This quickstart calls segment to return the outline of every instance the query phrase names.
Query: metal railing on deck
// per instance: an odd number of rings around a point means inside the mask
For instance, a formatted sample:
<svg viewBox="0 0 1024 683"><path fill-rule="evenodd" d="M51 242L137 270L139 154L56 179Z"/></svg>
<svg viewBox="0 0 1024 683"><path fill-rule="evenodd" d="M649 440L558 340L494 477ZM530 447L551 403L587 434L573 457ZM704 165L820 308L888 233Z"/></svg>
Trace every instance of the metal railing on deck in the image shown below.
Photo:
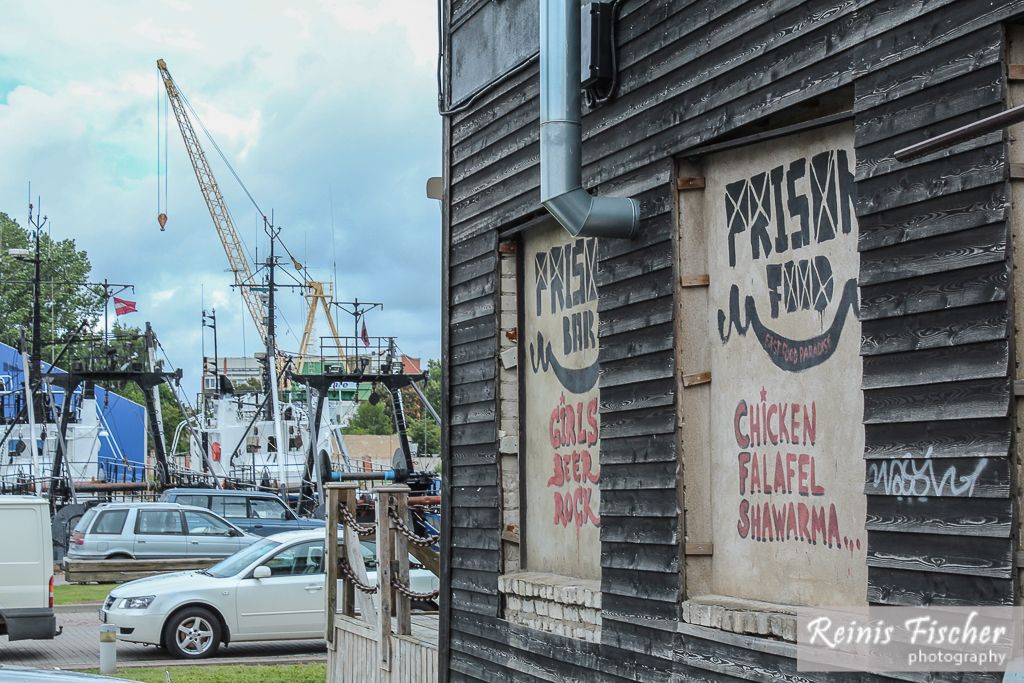
<svg viewBox="0 0 1024 683"><path fill-rule="evenodd" d="M105 338L101 336L81 337L68 346L64 365L72 372L119 371L144 372L147 368L147 353L144 334L120 334Z"/></svg>
<svg viewBox="0 0 1024 683"><path fill-rule="evenodd" d="M403 367L394 337L320 337L320 358L309 358L303 372L311 373L310 362L319 364L319 374L332 375L346 374L355 375L398 374L402 372Z"/></svg>

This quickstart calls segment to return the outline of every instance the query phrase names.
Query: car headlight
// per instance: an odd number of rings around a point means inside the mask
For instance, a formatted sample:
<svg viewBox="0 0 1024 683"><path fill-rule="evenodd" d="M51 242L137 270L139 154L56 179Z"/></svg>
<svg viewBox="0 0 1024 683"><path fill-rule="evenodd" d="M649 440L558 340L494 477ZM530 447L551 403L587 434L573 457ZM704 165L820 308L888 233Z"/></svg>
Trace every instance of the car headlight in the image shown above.
<svg viewBox="0 0 1024 683"><path fill-rule="evenodd" d="M142 596L138 597L131 597L120 599L119 608L124 609L144 609L148 608L155 598L157 596Z"/></svg>

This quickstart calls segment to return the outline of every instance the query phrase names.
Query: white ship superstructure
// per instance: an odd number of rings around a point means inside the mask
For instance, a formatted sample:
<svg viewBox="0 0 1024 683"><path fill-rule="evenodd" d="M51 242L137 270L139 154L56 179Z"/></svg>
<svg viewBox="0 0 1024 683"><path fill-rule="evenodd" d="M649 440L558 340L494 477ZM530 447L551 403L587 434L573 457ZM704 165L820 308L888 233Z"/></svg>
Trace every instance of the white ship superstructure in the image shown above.
<svg viewBox="0 0 1024 683"><path fill-rule="evenodd" d="M307 406L291 402L282 402L279 407L282 442L279 447L275 421L268 418L258 394L228 395L207 398L207 410L186 450L178 443L172 444L172 453L188 452L188 457L176 456L179 466L197 473L203 472L204 450L208 467L217 478L256 484L270 482L292 489L301 485L309 452L311 419ZM324 410L315 450L318 460L344 461L346 457L341 429L344 418L353 406L350 402L325 401Z"/></svg>
<svg viewBox="0 0 1024 683"><path fill-rule="evenodd" d="M0 436L9 431L8 436L0 444L0 481L10 485L18 482L49 479L54 475L53 464L58 452L60 438L59 425L52 422L33 424L24 421L13 425L3 425ZM99 466L99 455L102 438L109 436L99 417L95 398L78 398L65 434L65 464L57 476L69 477L74 481L94 481L103 478Z"/></svg>

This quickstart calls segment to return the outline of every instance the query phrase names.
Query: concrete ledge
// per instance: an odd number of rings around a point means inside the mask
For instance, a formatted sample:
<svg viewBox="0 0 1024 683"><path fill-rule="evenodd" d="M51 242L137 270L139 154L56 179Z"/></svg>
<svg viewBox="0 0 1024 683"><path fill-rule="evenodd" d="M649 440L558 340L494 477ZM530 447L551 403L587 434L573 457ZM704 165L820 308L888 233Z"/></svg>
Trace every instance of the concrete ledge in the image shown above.
<svg viewBox="0 0 1024 683"><path fill-rule="evenodd" d="M500 576L498 586L505 599L504 615L507 620L530 628L591 642L599 642L601 626L601 590L599 581L535 572L516 572Z"/></svg>
<svg viewBox="0 0 1024 683"><path fill-rule="evenodd" d="M63 613L93 612L98 614L99 609L103 606L103 601L97 602L87 602L57 605L53 607L54 612L58 614Z"/></svg>
<svg viewBox="0 0 1024 683"><path fill-rule="evenodd" d="M284 665L328 662L328 653L319 654L237 657L225 656L227 648L222 647L218 655L211 660L189 660L159 659L141 661L127 660L118 660L117 667L119 672L124 669L154 669L159 670L172 669L176 667L210 665L218 666L225 665L253 666L260 665ZM99 667L98 660L91 662L80 662L53 668L55 670L80 670L95 669Z"/></svg>
<svg viewBox="0 0 1024 683"><path fill-rule="evenodd" d="M599 580L590 580L538 572L516 572L499 576L498 585L500 592L527 598L540 598L561 603L601 609L601 585Z"/></svg>
<svg viewBox="0 0 1024 683"><path fill-rule="evenodd" d="M796 608L792 606L718 595L706 595L692 598L682 604L682 621L689 624L722 630L732 633L774 637L790 642L795 642L797 629L796 622Z"/></svg>

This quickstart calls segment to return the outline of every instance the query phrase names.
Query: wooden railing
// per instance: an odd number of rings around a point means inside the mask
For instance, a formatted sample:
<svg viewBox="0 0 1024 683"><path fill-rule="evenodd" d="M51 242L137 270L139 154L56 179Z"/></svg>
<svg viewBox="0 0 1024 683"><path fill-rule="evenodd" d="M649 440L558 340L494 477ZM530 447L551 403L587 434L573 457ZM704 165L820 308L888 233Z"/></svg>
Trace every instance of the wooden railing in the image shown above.
<svg viewBox="0 0 1024 683"><path fill-rule="evenodd" d="M326 637L329 647L334 645L335 618L339 605L337 585L339 579L344 579L341 601L341 612L347 616L355 616L357 605L363 619L371 623L377 623L377 608L368 590L356 591L357 582L368 587L369 581L362 556L357 527L352 523L356 514L356 493L358 484L353 481L337 484L329 484L325 487L327 491L327 537L325 551L327 559L327 630ZM339 526L343 529L341 548L344 552L344 558L340 556L338 532ZM354 574L356 581L344 575L345 566Z"/></svg>
<svg viewBox="0 0 1024 683"><path fill-rule="evenodd" d="M380 590L380 611L379 630L380 666L389 670L391 657L392 609L396 618L395 631L398 635L411 635L411 603L408 596L398 592L395 587L395 578L402 584L409 586L408 544L405 535L398 532L388 511L394 506L403 519L408 517L407 499L410 488L404 485L376 488L377 498L376 512L377 524L377 567Z"/></svg>
<svg viewBox="0 0 1024 683"><path fill-rule="evenodd" d="M371 529L376 540L377 582L370 582L362 559L359 538L371 535L370 525L359 524L356 519L356 481L327 485L327 630L326 639L330 648L334 648L337 614L355 618L357 609L360 617L375 628L381 669L390 670L392 663L392 636L408 636L412 634L412 600L432 600L437 593L420 594L411 590L409 555L425 558L424 566L436 572L438 554L430 550L437 538L418 536L409 523L409 486L395 485L376 488L372 492L376 497L376 524ZM342 583L340 599L338 587L339 579ZM339 527L342 535L339 543Z"/></svg>

